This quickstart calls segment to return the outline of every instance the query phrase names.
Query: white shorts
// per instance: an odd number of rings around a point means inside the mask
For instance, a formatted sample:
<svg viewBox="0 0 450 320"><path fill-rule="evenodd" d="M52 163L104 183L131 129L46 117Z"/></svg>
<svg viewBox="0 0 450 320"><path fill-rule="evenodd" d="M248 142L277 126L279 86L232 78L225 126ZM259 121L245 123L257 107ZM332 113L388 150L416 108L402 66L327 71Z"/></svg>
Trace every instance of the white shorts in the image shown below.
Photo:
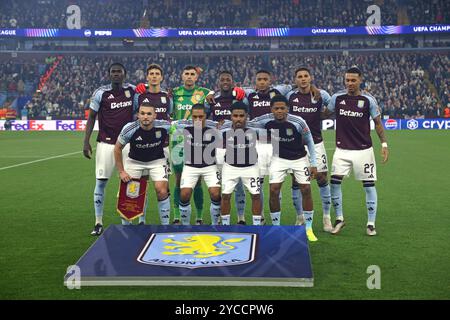
<svg viewBox="0 0 450 320"><path fill-rule="evenodd" d="M218 170L216 165L212 165L205 167L201 168L191 167L193 166L184 165L181 177L180 188L189 188L193 189L202 177L208 188L215 187L220 187L220 173Z"/></svg>
<svg viewBox="0 0 450 320"><path fill-rule="evenodd" d="M258 165L260 172L260 177L265 177L263 176L269 175L270 170L269 172L273 151L273 149L272 144L268 143L258 143L256 144L256 148L258 155Z"/></svg>
<svg viewBox="0 0 450 320"><path fill-rule="evenodd" d="M138 161L133 159L127 158L125 161L124 168L127 173L133 178L139 179L143 176L150 176L151 180L155 182L156 181L168 181L168 168L167 163L165 158L147 162Z"/></svg>
<svg viewBox="0 0 450 320"><path fill-rule="evenodd" d="M260 172L258 166L259 165L255 165L247 167L235 167L226 163L223 165L222 176L222 194L232 194L240 180L242 180L242 183L251 194L260 194L260 178L259 176Z"/></svg>
<svg viewBox="0 0 450 320"><path fill-rule="evenodd" d="M300 184L310 184L310 174L309 170L310 164L309 160L307 156L301 158L297 160L289 160L273 156L270 167L270 178L269 183L281 183L285 181L286 176L291 169L296 181Z"/></svg>
<svg viewBox="0 0 450 320"><path fill-rule="evenodd" d="M328 165L327 156L324 143L323 141L319 143L314 145L315 153L316 154L317 172L328 172ZM307 151L309 157L309 151L307 147L305 147L306 152Z"/></svg>
<svg viewBox="0 0 450 320"><path fill-rule="evenodd" d="M375 155L374 157L373 147L367 149L361 150L348 150L336 148L333 158L331 175L350 176L350 171L353 166L353 171L356 180L377 181Z"/></svg>
<svg viewBox="0 0 450 320"><path fill-rule="evenodd" d="M115 168L114 149L115 145L102 142L98 142L96 148L96 179L109 179L111 176ZM124 164L128 157L129 149L130 147L128 143L122 150L122 157Z"/></svg>

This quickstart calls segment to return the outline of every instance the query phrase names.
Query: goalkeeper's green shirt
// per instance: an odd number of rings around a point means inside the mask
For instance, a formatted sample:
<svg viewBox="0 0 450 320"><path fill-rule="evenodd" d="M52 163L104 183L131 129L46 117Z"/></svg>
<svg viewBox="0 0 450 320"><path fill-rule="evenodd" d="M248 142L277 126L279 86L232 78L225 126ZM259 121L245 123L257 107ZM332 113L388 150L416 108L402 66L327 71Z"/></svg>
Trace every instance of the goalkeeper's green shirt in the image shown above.
<svg viewBox="0 0 450 320"><path fill-rule="evenodd" d="M173 89L173 104L174 120L191 119L191 110L193 105L199 103L205 103L205 99L207 95L212 91L203 87L195 86L190 90L186 89L184 86L180 86Z"/></svg>

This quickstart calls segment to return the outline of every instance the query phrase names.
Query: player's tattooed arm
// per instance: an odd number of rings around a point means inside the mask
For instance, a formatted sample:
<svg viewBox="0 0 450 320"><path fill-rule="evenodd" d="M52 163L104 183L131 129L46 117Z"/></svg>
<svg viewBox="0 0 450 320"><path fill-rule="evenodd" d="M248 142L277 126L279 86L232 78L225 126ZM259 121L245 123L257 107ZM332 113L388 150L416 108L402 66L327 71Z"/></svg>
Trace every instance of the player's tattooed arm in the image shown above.
<svg viewBox="0 0 450 320"><path fill-rule="evenodd" d="M387 140L385 134L385 133L381 119L381 116L378 116L373 119L375 124L375 129L378 136L382 145L381 153L382 157L383 158L382 163L386 163L388 160L389 155L389 151L387 145Z"/></svg>

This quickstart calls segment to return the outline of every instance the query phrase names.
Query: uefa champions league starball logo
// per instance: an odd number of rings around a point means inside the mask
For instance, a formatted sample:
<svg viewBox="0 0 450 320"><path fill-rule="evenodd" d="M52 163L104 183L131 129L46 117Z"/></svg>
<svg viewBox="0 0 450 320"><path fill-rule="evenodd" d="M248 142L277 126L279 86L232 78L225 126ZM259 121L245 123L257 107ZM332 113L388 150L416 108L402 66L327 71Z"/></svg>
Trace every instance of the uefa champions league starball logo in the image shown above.
<svg viewBox="0 0 450 320"><path fill-rule="evenodd" d="M411 130L414 130L418 128L418 121L414 119L410 119L412 120L407 121L407 128Z"/></svg>

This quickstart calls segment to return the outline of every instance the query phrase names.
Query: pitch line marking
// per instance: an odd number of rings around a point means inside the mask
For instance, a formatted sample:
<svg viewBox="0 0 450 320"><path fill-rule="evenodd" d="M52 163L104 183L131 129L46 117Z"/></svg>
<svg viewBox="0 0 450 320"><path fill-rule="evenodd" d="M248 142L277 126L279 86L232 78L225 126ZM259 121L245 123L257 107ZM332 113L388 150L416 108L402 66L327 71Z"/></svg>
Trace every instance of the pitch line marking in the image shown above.
<svg viewBox="0 0 450 320"><path fill-rule="evenodd" d="M59 158L65 157L71 155L72 155L84 152L82 151L78 151L76 152L68 153L56 156L49 157L32 161L21 163L14 165L0 168L0 171L8 169L26 165L40 162L54 159Z"/></svg>

